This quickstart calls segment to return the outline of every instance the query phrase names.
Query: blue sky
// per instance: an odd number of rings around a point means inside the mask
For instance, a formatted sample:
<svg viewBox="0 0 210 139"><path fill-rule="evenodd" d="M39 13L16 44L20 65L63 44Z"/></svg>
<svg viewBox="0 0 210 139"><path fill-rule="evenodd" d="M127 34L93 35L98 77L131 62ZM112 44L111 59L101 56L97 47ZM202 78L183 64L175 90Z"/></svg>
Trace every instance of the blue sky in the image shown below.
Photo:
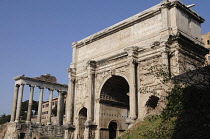
<svg viewBox="0 0 210 139"><path fill-rule="evenodd" d="M67 84L68 82L67 74L66 70L71 62L72 53L71 44L72 42L80 40L101 30L155 5L159 3L162 0L131 0L133 1L125 0L91 0L0 0L0 78L0 116L4 113L10 114L13 95L14 83L13 77L24 74L28 77L34 77L49 73L50 74L56 77L59 83ZM206 33L210 31L210 4L209 0L182 0L182 2L188 5L193 3L197 5L192 9L207 20L202 26L202 33ZM24 100L28 99L29 86L26 86L24 90ZM38 101L39 90L35 89L34 99ZM48 90L45 90L44 100L48 99ZM54 92L54 96L58 95Z"/></svg>

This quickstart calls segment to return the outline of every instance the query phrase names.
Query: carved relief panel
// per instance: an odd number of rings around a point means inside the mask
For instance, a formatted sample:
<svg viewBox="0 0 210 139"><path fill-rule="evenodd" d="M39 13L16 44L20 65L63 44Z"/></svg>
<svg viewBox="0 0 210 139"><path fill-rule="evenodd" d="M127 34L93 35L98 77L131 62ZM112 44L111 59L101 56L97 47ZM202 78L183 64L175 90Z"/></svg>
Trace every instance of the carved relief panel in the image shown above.
<svg viewBox="0 0 210 139"><path fill-rule="evenodd" d="M81 76L83 77L78 77L76 80L76 92L75 94L76 104L81 103L84 105L85 101L85 100L88 96L87 89L88 91L87 84L88 80L87 76Z"/></svg>

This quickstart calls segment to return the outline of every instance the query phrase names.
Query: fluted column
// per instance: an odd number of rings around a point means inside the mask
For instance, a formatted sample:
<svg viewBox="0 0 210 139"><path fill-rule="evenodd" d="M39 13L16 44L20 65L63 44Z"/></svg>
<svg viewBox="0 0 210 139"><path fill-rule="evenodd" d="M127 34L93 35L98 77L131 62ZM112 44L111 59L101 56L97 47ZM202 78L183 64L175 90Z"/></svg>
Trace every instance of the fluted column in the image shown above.
<svg viewBox="0 0 210 139"><path fill-rule="evenodd" d="M10 122L14 122L15 120L16 109L17 103L17 99L18 95L19 85L17 84L15 84L14 89L13 101L12 108L11 117Z"/></svg>
<svg viewBox="0 0 210 139"><path fill-rule="evenodd" d="M31 114L32 110L33 100L34 88L35 86L30 85L30 94L29 98L28 107L27 116L26 123L30 123L31 121Z"/></svg>
<svg viewBox="0 0 210 139"><path fill-rule="evenodd" d="M51 124L51 120L52 108L53 92L53 89L49 89L50 92L49 97L49 105L48 109L49 107L48 113L48 117L47 124Z"/></svg>
<svg viewBox="0 0 210 139"><path fill-rule="evenodd" d="M59 125L63 125L63 120L64 106L64 92L60 91L58 91L59 96L58 97L57 113L57 124Z"/></svg>
<svg viewBox="0 0 210 139"><path fill-rule="evenodd" d="M69 79L68 90L66 102L66 115L65 113L66 118L66 122L67 126L71 126L73 125L73 121L74 105L74 98L75 82L75 69L69 68L68 71Z"/></svg>
<svg viewBox="0 0 210 139"><path fill-rule="evenodd" d="M136 65L136 60L138 52L138 47L134 46L127 48L124 50L128 53L129 69L129 105L130 111L129 116L128 123L132 124L133 121L137 119L137 85L136 81L137 77Z"/></svg>
<svg viewBox="0 0 210 139"><path fill-rule="evenodd" d="M20 92L18 96L18 102L17 106L16 117L15 122L19 122L20 120L20 115L21 111L22 101L23 94L24 84L21 84L19 90L20 88Z"/></svg>
<svg viewBox="0 0 210 139"><path fill-rule="evenodd" d="M37 123L37 124L41 124L42 108L43 98L43 96L44 88L42 87L40 87L40 93L39 97L38 110Z"/></svg>
<svg viewBox="0 0 210 139"><path fill-rule="evenodd" d="M94 110L94 86L95 82L94 84L95 73L96 63L95 61L90 61L87 63L88 75L88 97L89 95L88 99L87 114L87 121L85 122L85 126L87 127L91 125L92 125L92 123L94 119L94 112L93 114Z"/></svg>

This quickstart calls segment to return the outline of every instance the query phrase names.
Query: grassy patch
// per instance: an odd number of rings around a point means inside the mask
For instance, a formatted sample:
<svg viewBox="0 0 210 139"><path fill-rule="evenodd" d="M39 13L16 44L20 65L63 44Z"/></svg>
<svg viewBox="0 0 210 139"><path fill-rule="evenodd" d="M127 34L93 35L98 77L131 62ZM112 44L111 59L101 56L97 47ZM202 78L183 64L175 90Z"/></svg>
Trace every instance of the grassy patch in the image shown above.
<svg viewBox="0 0 210 139"><path fill-rule="evenodd" d="M128 130L124 132L122 136L118 137L118 139L147 139L147 137L146 137L149 132L153 132L160 124L162 120L159 116L154 116L149 118L148 118L144 121L142 121L136 124L135 126Z"/></svg>

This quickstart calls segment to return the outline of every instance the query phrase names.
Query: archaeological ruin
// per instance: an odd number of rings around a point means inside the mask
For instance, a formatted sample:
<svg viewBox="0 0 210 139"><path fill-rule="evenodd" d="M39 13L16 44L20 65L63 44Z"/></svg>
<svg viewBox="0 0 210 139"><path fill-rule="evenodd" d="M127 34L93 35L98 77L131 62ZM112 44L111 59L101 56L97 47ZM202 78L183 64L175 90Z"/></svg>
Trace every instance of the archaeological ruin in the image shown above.
<svg viewBox="0 0 210 139"><path fill-rule="evenodd" d="M68 70L69 80L69 84L65 85L54 82L43 81L38 78L31 78L23 76L19 76L15 78L15 85L11 119L5 139L19 139L17 138L37 139L43 137L58 137L66 139L115 139L122 133L133 126L136 121L142 121L147 115L158 112L157 110L166 94L167 87L163 85L159 78L155 77L150 71L150 67L163 67L166 72L172 76L183 74L186 68L193 68L193 65L187 61L192 60L196 63L202 63L204 57L208 51L203 46L201 39L201 24L205 20L187 6L178 0L162 0L159 4L92 35L79 41L72 43L73 54L72 61ZM20 122L20 112L22 99L23 89L25 85L29 85L31 89L30 94L27 119L25 124ZM49 99L48 124L44 126L41 122L41 108L43 92L44 88L49 90ZM40 92L39 105L37 118L35 123L31 122L30 117L33 94L34 87L40 87ZM57 120L56 124L51 124L52 95L54 89L59 92L58 103ZM65 119L62 109L64 94L67 93L65 113Z"/></svg>

